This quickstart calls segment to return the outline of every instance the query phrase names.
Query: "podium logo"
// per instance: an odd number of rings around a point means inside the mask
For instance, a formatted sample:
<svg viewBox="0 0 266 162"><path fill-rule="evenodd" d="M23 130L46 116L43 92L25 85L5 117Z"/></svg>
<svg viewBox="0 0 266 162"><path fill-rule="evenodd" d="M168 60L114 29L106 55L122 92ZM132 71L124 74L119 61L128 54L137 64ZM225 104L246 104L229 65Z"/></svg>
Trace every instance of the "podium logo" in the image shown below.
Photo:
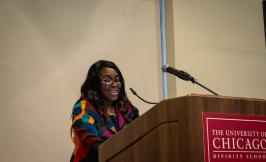
<svg viewBox="0 0 266 162"><path fill-rule="evenodd" d="M204 156L205 162L257 162L266 161L266 117L260 116L239 115L233 114L223 114L207 113L203 113L202 117L203 121L204 145Z"/></svg>

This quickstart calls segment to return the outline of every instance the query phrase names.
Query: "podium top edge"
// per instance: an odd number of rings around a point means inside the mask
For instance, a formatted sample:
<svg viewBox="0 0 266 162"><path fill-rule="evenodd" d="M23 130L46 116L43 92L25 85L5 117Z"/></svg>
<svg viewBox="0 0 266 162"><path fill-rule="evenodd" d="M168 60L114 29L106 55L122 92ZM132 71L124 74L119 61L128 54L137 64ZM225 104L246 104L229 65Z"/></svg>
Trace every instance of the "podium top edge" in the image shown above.
<svg viewBox="0 0 266 162"><path fill-rule="evenodd" d="M266 102L266 100L265 99L253 98L244 97L232 96L224 96L216 95L202 94L190 93L192 94L188 94L183 96L179 96L171 98L165 99L166 100L170 100L180 98L194 97L209 98L213 98L228 99L244 100L251 100L255 101Z"/></svg>

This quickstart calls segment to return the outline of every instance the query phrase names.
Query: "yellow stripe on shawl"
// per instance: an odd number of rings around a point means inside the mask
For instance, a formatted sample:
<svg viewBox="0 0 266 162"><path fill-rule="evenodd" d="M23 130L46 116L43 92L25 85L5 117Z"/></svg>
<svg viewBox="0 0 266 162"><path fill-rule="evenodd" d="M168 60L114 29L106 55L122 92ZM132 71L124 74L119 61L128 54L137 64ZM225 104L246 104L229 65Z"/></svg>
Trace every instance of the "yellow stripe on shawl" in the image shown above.
<svg viewBox="0 0 266 162"><path fill-rule="evenodd" d="M92 124L94 124L95 121L93 117L91 115L90 118L88 122Z"/></svg>
<svg viewBox="0 0 266 162"><path fill-rule="evenodd" d="M81 110L82 110L81 114L78 115L74 117L73 121L72 122L73 125L76 121L81 119L85 113L86 103L86 101L84 100L82 101L81 102Z"/></svg>

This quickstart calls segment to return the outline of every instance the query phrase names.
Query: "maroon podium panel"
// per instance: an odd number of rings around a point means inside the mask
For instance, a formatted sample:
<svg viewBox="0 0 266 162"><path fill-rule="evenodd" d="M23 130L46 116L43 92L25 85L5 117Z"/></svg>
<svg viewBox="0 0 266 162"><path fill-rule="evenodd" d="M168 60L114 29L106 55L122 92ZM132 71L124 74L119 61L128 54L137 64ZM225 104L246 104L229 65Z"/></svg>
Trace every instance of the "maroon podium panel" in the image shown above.
<svg viewBox="0 0 266 162"><path fill-rule="evenodd" d="M239 114L229 114L207 113L203 113L203 120L204 142L204 156L205 162L259 162L266 161L266 116L245 115Z"/></svg>

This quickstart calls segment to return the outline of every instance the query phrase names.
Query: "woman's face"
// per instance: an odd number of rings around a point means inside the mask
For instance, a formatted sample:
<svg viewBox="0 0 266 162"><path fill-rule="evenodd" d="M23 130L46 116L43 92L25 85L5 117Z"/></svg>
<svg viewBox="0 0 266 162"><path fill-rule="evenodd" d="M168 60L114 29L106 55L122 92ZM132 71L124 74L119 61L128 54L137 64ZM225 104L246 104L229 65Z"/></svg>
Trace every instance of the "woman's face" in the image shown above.
<svg viewBox="0 0 266 162"><path fill-rule="evenodd" d="M100 82L101 80L100 88L102 95L103 93L104 98L112 102L116 101L119 95L119 93L121 88L121 84L122 84L120 79L121 79L118 74L113 68L105 67L100 70Z"/></svg>

